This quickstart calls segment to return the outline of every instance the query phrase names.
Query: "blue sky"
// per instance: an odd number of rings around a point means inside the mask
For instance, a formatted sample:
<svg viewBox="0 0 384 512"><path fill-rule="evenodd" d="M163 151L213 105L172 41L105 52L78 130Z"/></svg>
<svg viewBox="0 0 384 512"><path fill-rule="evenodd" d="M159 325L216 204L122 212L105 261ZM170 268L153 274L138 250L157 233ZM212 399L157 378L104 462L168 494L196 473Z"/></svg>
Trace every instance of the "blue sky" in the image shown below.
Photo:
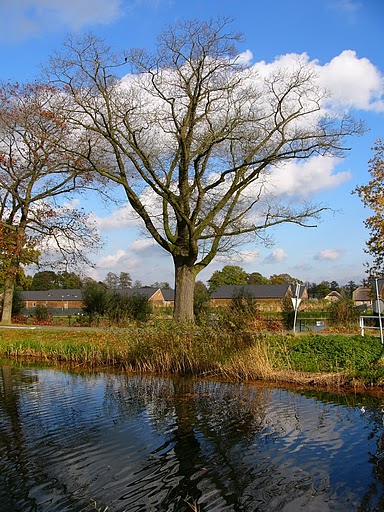
<svg viewBox="0 0 384 512"><path fill-rule="evenodd" d="M189 2L179 0L0 0L0 17L3 21L0 37L0 79L22 82L35 79L39 72L39 67L55 49L59 49L67 32L92 32L106 39L116 50L137 47L154 48L157 36L166 25L182 18L206 19L222 15L233 18L233 27L244 34L244 40L239 47L240 52L251 51L253 63L260 62L271 63L282 56L290 54L306 54L309 61L314 62L323 76L324 86L330 86L337 101L357 118L364 120L368 129L364 135L349 141L351 149L346 159L327 165L314 161L308 175L312 178L300 186L309 199L325 203L336 211L324 214L317 228L307 229L294 226L282 226L273 232L274 247L245 246L240 258L215 260L198 278L205 280L225 264L241 265L247 272L260 272L266 277L278 273L286 273L305 281L337 280L341 285L351 280L358 283L365 275L364 263L368 258L363 249L368 235L362 221L371 213L363 207L359 198L351 193L355 186L369 181L368 161L372 156L371 148L375 140L384 136L384 65L383 42L384 3L380 0L278 0L271 2L264 0L196 0ZM152 243L129 222L122 222L121 213L98 203L94 197L82 204L94 214L107 241L103 250L92 257L96 267L87 274L102 280L106 273L128 271L133 279L148 285L156 281L174 282L171 257Z"/></svg>

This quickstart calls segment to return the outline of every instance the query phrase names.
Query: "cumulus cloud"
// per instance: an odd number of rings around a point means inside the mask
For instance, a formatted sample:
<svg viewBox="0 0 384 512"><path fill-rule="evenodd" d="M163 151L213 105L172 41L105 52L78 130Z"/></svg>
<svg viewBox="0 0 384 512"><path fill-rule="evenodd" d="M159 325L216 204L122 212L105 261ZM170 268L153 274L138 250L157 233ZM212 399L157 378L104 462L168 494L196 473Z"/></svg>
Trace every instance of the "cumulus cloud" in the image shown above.
<svg viewBox="0 0 384 512"><path fill-rule="evenodd" d="M2 39L21 40L47 31L51 32L60 28L68 30L79 30L88 25L97 24L107 24L115 20L122 15L122 0L110 0L107 2L104 0L57 0L54 2L49 2L42 0L3 0L0 4L0 15L3 20L7 20L2 27Z"/></svg>
<svg viewBox="0 0 384 512"><path fill-rule="evenodd" d="M243 52L239 54L236 58L236 63L240 65L245 67L250 65L253 58L253 56L252 52L248 49Z"/></svg>
<svg viewBox="0 0 384 512"><path fill-rule="evenodd" d="M103 279L107 272L113 272L117 274L123 271L129 272L133 280L140 280L143 284L148 285L156 281L165 281L172 282L173 276L171 258L160 246L150 239L136 239L124 248L120 248L115 251L103 256L96 261L95 268L91 274L94 279Z"/></svg>
<svg viewBox="0 0 384 512"><path fill-rule="evenodd" d="M263 263L270 264L278 263L284 261L288 258L288 254L281 248L275 248L263 261Z"/></svg>
<svg viewBox="0 0 384 512"><path fill-rule="evenodd" d="M272 170L268 182L265 186L269 193L272 193L274 197L281 196L294 196L308 197L318 192L335 188L352 178L350 171L336 172L336 167L340 162L340 158L317 156L307 160L299 161L290 161L276 169Z"/></svg>
<svg viewBox="0 0 384 512"><path fill-rule="evenodd" d="M339 260L344 252L344 250L340 249L323 249L314 255L314 259L320 261L334 261Z"/></svg>
<svg viewBox="0 0 384 512"><path fill-rule="evenodd" d="M97 267L107 269L112 269L117 267L125 263L129 256L126 251L122 250L124 249L119 249L113 254L108 255L101 258L99 260L97 263Z"/></svg>
<svg viewBox="0 0 384 512"><path fill-rule="evenodd" d="M315 59L311 60L307 53L298 54L292 53L281 55L271 62L260 61L251 66L256 77L263 78L280 70L290 71L296 68L299 62L304 66L311 66L318 79L318 85L326 90L330 94L326 99L326 107L332 111L347 110L351 108L370 111L384 111L384 77L378 68L367 58L358 56L354 50L348 49L334 57L329 63L321 64Z"/></svg>
<svg viewBox="0 0 384 512"><path fill-rule="evenodd" d="M346 50L323 66L316 64L315 67L319 76L319 84L329 91L330 95L328 99L328 103L332 108L347 109L353 108L363 110L384 111L384 102L383 98L384 90L384 79L379 70L366 58L359 58L354 50Z"/></svg>
<svg viewBox="0 0 384 512"><path fill-rule="evenodd" d="M252 263L259 259L260 256L259 251L251 250L243 250L241 251L236 251L235 253L227 254L219 254L216 259L219 263L231 265L241 263L247 264Z"/></svg>
<svg viewBox="0 0 384 512"><path fill-rule="evenodd" d="M104 217L100 217L94 214L93 213L93 218L97 225L100 231L108 231L115 230L128 227L137 227L142 225L141 221L140 221L132 208L128 203L122 207L113 211L109 216Z"/></svg>

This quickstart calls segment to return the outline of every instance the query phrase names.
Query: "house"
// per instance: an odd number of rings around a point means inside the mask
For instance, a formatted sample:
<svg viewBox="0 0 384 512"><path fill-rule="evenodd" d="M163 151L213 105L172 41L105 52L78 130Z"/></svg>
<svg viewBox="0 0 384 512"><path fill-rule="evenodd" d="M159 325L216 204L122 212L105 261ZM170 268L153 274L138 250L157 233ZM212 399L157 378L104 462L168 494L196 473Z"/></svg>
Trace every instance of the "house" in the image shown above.
<svg viewBox="0 0 384 512"><path fill-rule="evenodd" d="M342 299L342 295L338 292L334 290L335 291L332 291L327 295L323 299L329 302L336 302Z"/></svg>
<svg viewBox="0 0 384 512"><path fill-rule="evenodd" d="M236 295L241 294L252 297L260 308L264 310L281 310L281 301L294 297L296 292L296 285L292 284L279 284L277 285L229 285L219 286L211 295L211 300L215 306L225 305L229 303ZM308 299L308 293L306 288L304 285L300 285L298 289L298 299Z"/></svg>
<svg viewBox="0 0 384 512"><path fill-rule="evenodd" d="M55 289L43 291L21 291L22 298L25 303L23 310L24 314L34 314L34 309L38 306L46 306L54 316L73 315L81 312L83 307L83 297L81 289ZM165 306L173 303L174 297L174 291L170 289L168 290L150 287L143 287L141 288L136 288L116 289L115 291L124 296L131 296L135 294L145 295L153 306Z"/></svg>
<svg viewBox="0 0 384 512"><path fill-rule="evenodd" d="M358 306L363 305L372 306L372 302L374 298L373 291L371 287L367 287L361 286L354 291L352 295L352 299L355 305Z"/></svg>
<svg viewBox="0 0 384 512"><path fill-rule="evenodd" d="M119 289L113 290L123 296L129 297L136 294L146 296L153 306L165 306L173 303L174 299L174 290L170 289L162 289L154 287L143 287L139 288L131 288Z"/></svg>
<svg viewBox="0 0 384 512"><path fill-rule="evenodd" d="M50 289L52 290L28 291L21 291L22 298L25 303L23 310L25 314L31 314L34 309L38 306L46 306L51 312L57 316L64 315L75 314L81 311L83 306L82 293L81 289Z"/></svg>

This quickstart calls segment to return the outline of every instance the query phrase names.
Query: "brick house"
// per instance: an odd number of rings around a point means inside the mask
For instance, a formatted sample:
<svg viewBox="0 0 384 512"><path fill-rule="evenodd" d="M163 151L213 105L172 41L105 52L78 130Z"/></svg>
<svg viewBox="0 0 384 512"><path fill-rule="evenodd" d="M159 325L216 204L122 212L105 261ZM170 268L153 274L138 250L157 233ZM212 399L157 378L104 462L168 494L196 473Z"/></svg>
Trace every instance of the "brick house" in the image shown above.
<svg viewBox="0 0 384 512"><path fill-rule="evenodd" d="M81 289L54 289L43 291L22 291L21 293L25 306L23 309L24 314L33 314L34 309L38 306L46 306L54 316L70 315L80 313L83 307L83 298ZM117 289L116 292L124 296L131 296L135 294L144 295L155 307L173 304L174 294L173 290L162 290L158 288L147 287L135 288Z"/></svg>

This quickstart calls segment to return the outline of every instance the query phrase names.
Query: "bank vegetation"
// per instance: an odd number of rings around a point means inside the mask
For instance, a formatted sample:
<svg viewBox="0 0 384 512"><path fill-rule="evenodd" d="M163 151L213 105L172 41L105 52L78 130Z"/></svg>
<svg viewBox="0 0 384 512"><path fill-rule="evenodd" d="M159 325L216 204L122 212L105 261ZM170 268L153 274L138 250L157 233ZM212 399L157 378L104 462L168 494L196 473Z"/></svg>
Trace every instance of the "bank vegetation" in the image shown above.
<svg viewBox="0 0 384 512"><path fill-rule="evenodd" d="M336 333L320 334L313 333L297 334L286 332L264 333L242 329L221 329L217 327L182 325L171 322L159 322L154 326L135 326L123 329L105 329L86 331L82 328L67 330L63 329L0 329L0 357L22 360L44 361L57 365L67 364L72 368L91 369L118 369L124 371L163 375L188 375L197 378L216 378L237 381L255 381L260 380L277 383L290 383L331 387L380 387L384 385L384 365L382 361L383 352L380 339L374 334L363 337L357 333L349 335Z"/></svg>

